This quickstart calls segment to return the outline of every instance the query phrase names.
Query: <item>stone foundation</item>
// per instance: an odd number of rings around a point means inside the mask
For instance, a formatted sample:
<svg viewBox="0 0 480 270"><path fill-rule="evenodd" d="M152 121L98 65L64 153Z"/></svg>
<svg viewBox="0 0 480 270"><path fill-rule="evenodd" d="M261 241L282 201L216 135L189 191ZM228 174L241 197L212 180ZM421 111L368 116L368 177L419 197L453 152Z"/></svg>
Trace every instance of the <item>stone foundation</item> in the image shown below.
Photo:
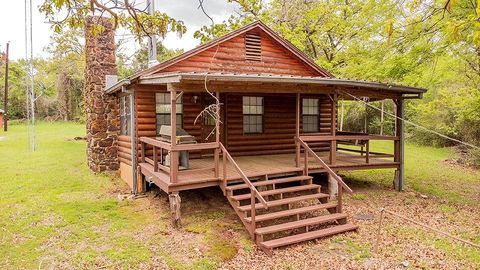
<svg viewBox="0 0 480 270"><path fill-rule="evenodd" d="M110 171L119 170L119 164L117 154L117 145L119 130L119 103L118 98L114 95L107 95L104 93L105 85L105 75L117 75L113 22L108 18L101 18L93 16L86 18L85 25L86 54L85 89L84 93L86 113L87 143L87 153L88 165L91 170L95 172ZM95 35L90 30L95 25L103 25L104 31Z"/></svg>

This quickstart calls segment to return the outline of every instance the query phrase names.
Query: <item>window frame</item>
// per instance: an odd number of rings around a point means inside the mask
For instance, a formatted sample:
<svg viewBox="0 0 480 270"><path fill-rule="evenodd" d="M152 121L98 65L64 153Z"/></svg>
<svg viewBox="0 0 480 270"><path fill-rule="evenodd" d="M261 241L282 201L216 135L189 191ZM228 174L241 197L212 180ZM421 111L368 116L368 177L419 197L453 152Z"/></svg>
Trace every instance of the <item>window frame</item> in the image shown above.
<svg viewBox="0 0 480 270"><path fill-rule="evenodd" d="M264 122L265 104L265 100L263 96L242 96L242 126L243 134L264 134ZM254 124L251 123L254 118ZM247 124L246 118L249 119Z"/></svg>
<svg viewBox="0 0 480 270"><path fill-rule="evenodd" d="M156 134L159 135L160 129L162 125L171 125L171 109L170 92L156 92L155 95L155 116ZM183 128L184 123L183 122L184 115L183 114L183 95L176 103L176 114L177 120L176 122L177 128ZM164 123L159 123L159 117L162 117L164 119ZM159 109L163 107L163 109ZM161 96L161 98L158 97Z"/></svg>
<svg viewBox="0 0 480 270"><path fill-rule="evenodd" d="M120 113L119 111L120 119L120 135L129 136L131 135L131 99L129 95L123 95L125 96L120 96L120 109L119 107Z"/></svg>
<svg viewBox="0 0 480 270"><path fill-rule="evenodd" d="M320 103L318 98L308 97L303 97L302 100L302 132L305 133L315 133L320 131L320 125L319 121L320 111ZM309 118L314 119L315 119L315 121L310 123L310 122L305 120ZM306 101L313 102L305 105ZM311 124L311 129L306 127L310 126Z"/></svg>

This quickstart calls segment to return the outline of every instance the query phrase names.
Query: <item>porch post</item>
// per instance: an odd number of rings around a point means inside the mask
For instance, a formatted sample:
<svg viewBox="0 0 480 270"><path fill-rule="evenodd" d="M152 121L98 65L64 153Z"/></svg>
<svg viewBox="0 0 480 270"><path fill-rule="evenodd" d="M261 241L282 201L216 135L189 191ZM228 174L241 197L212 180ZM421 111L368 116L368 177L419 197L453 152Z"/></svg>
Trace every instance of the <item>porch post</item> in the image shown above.
<svg viewBox="0 0 480 270"><path fill-rule="evenodd" d="M337 121L337 107L336 109L338 99L338 95L336 94L335 93L331 99L332 103L331 104L331 134L334 138L336 135ZM330 164L335 166L336 162L336 158L337 146L335 138L331 141L330 150Z"/></svg>
<svg viewBox="0 0 480 270"><path fill-rule="evenodd" d="M395 161L399 162L399 168L395 174L394 186L397 191L404 191L404 126L402 120L404 116L404 99L400 98L396 100L396 116L399 118L396 118L396 136L398 137L398 141L395 148L396 153L395 154Z"/></svg>
<svg viewBox="0 0 480 270"><path fill-rule="evenodd" d="M171 121L171 141L170 164L170 179L172 183L176 183L177 181L178 165L178 152L174 151L176 150L177 141L176 136L176 91L175 87L171 84L167 84L167 89L170 93L171 109L171 115L170 113Z"/></svg>
<svg viewBox="0 0 480 270"><path fill-rule="evenodd" d="M215 122L216 134L216 142L219 146L220 140L220 123L221 119L220 114L220 95L218 91L216 93L217 104L216 109L216 118L217 118ZM214 151L214 163L215 169L214 167L215 178L219 178L219 147L216 147Z"/></svg>
<svg viewBox="0 0 480 270"><path fill-rule="evenodd" d="M136 134L136 126L135 103L135 91L131 91L133 92L129 95L130 103L130 115L131 119L130 120L131 124L130 126L131 144L131 148L132 170L132 190L135 195L139 192L144 192L143 187L143 183L139 185L138 180L138 174L137 150L138 146Z"/></svg>
<svg viewBox="0 0 480 270"><path fill-rule="evenodd" d="M300 108L301 104L300 93L297 93L296 96L296 139L298 139L300 138ZM296 149L296 155L295 157L296 167L299 167L300 165L300 144L297 140L295 141Z"/></svg>

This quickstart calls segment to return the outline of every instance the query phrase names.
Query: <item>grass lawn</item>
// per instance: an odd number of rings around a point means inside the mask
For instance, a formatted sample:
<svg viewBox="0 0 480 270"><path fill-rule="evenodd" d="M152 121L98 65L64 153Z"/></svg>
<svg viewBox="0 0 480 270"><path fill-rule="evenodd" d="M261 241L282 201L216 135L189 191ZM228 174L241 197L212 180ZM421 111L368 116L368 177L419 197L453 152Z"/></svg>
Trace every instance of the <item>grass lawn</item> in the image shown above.
<svg viewBox="0 0 480 270"><path fill-rule="evenodd" d="M361 226L359 234L349 234L279 250L270 259L254 247L242 225L217 188L182 193L183 229L177 230L170 228L167 195L152 191L148 197L131 201L117 199L118 193L128 192L128 188L116 176L91 173L86 166L85 141L71 140L77 136L85 136L84 125L69 123L40 123L37 127L38 151L30 153L27 143L27 130L25 125L10 125L8 133L0 132L0 269L7 269L89 269L93 268L112 269L214 269L218 267L252 269L301 269L309 260L320 267L329 268L339 263L356 268L364 268L369 263L378 263L370 250L374 242L375 221L354 221ZM390 189L393 173L389 170L348 173L347 177L357 194L346 199L346 211L353 216L360 211L368 212L388 204L399 209L408 208L406 214L417 213L422 218L440 215L445 219L433 221L433 225L452 231L472 241L480 241L478 201L480 193L480 172L443 163L451 154L449 150L408 145L406 151L406 178L407 192L397 193ZM394 220L386 221L381 258L388 268L408 259L410 266L432 268L480 267L478 251L427 233L418 234L415 227L402 225ZM390 240L392 235L397 233L411 240L407 242ZM445 266L434 260L439 257L452 263ZM415 245L418 257L408 251L410 245ZM372 149L379 150L389 146L377 143ZM427 195L429 199L419 198L418 192ZM393 250L397 256L392 257Z"/></svg>
<svg viewBox="0 0 480 270"><path fill-rule="evenodd" d="M466 204L478 204L478 199L480 195L480 171L471 169L456 165L449 164L445 161L454 157L451 149L445 148L437 148L422 146L411 144L406 144L405 151L405 181L407 190L413 190L424 194L438 197L455 203ZM392 186L393 177L394 177L392 170L371 170L367 171L358 171L346 174L351 180L366 180L373 182L384 184L386 186ZM371 145L371 151L389 153L393 153L393 143L386 141L373 141Z"/></svg>

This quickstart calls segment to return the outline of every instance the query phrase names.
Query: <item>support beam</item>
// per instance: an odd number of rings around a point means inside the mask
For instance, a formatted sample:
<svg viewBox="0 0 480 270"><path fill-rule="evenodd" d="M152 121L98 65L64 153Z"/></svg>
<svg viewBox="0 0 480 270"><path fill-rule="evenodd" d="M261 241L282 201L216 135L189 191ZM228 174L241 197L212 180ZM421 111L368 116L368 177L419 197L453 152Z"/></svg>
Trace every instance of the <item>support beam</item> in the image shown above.
<svg viewBox="0 0 480 270"><path fill-rule="evenodd" d="M343 131L344 114L344 102L345 102L342 97L341 106L341 112L340 123L339 130L342 131Z"/></svg>
<svg viewBox="0 0 480 270"><path fill-rule="evenodd" d="M364 124L364 133L368 134L368 106L366 102L365 105L365 109ZM365 101L368 102L368 101L369 100Z"/></svg>
<svg viewBox="0 0 480 270"><path fill-rule="evenodd" d="M396 191L404 191L404 126L402 120L404 116L404 99L397 99L395 103L396 103L396 116L399 118L396 118L396 135L399 139L395 148L396 153L395 154L395 161L399 162L399 168L396 173L394 184Z"/></svg>
<svg viewBox="0 0 480 270"><path fill-rule="evenodd" d="M137 149L138 145L136 137L136 123L135 118L136 120L135 111L135 92L132 92L128 97L130 100L130 123L131 149L132 171L132 193L136 195L139 191L143 193L143 184L139 185L138 186L137 175L138 164L137 159Z"/></svg>
<svg viewBox="0 0 480 270"><path fill-rule="evenodd" d="M384 131L384 100L382 100L381 103L381 111L380 128L380 135L383 135Z"/></svg>
<svg viewBox="0 0 480 270"><path fill-rule="evenodd" d="M328 191L330 198L330 200L334 200L337 198L339 190L339 186L337 181L329 174L327 174L328 178Z"/></svg>
<svg viewBox="0 0 480 270"><path fill-rule="evenodd" d="M300 113L301 105L301 100L300 93L297 93L296 96L296 138L299 139L300 137L300 117L301 111ZM296 139L295 145L296 143L296 155L295 157L296 167L299 167L300 165L300 145L298 141Z"/></svg>
<svg viewBox="0 0 480 270"><path fill-rule="evenodd" d="M181 225L181 199L178 192L174 192L174 193L169 194L169 200L171 213L172 225L175 228L179 228Z"/></svg>
<svg viewBox="0 0 480 270"><path fill-rule="evenodd" d="M333 94L331 100L331 134L334 139L336 135L337 123L337 110L338 94ZM336 140L332 140L331 142L330 149L330 162L331 166L336 164L336 160L337 144Z"/></svg>
<svg viewBox="0 0 480 270"><path fill-rule="evenodd" d="M220 95L218 91L216 93L216 103L217 101L216 108L216 117L215 121L216 137L216 143L219 144L220 142L220 123L221 119L220 114ZM215 175L216 178L219 178L219 160L220 150L221 149L217 148L214 151Z"/></svg>
<svg viewBox="0 0 480 270"><path fill-rule="evenodd" d="M167 84L167 89L170 93L171 109L171 115L170 113L171 121L171 150L175 150L177 144L176 133L176 104L177 92L175 88L172 84ZM178 170L178 151L170 151L169 156L170 154L170 180L173 184L177 182Z"/></svg>

